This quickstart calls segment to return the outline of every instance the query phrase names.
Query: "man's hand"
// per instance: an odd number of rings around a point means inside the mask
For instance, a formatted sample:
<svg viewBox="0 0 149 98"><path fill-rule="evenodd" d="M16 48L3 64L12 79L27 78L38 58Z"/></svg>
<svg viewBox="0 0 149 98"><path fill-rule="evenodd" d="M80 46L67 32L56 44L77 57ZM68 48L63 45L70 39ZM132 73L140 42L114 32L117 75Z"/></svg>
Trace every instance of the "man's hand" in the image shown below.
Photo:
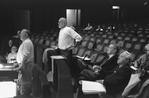
<svg viewBox="0 0 149 98"><path fill-rule="evenodd" d="M95 73L93 74L99 75L99 71L97 70L93 72Z"/></svg>
<svg viewBox="0 0 149 98"><path fill-rule="evenodd" d="M136 61L134 63L133 61L134 67L136 67L137 69L138 65Z"/></svg>
<svg viewBox="0 0 149 98"><path fill-rule="evenodd" d="M19 67L19 64L17 63L13 63L12 67L13 66L15 68Z"/></svg>
<svg viewBox="0 0 149 98"><path fill-rule="evenodd" d="M18 68L12 69L15 71L19 71L20 70L19 66Z"/></svg>
<svg viewBox="0 0 149 98"><path fill-rule="evenodd" d="M15 65L15 62L13 66L14 66L16 67L12 70L16 70L16 71L20 70L22 65L17 63Z"/></svg>
<svg viewBox="0 0 149 98"><path fill-rule="evenodd" d="M98 65L94 65L92 68L93 70L97 67L100 67Z"/></svg>
<svg viewBox="0 0 149 98"><path fill-rule="evenodd" d="M102 68L100 66L96 65L94 65L93 68L94 71L98 71L96 70L100 71Z"/></svg>

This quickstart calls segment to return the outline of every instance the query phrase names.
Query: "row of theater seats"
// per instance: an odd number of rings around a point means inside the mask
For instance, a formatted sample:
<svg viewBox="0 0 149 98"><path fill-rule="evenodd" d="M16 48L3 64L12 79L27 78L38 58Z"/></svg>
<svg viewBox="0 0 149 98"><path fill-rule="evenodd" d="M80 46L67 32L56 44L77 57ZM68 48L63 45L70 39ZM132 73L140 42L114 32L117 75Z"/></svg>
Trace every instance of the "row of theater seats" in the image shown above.
<svg viewBox="0 0 149 98"><path fill-rule="evenodd" d="M131 54L132 52L134 56L133 59L135 59L142 54L143 50L142 52L142 47L144 47L145 43L141 43L140 41L140 43L128 41L122 41L124 40L119 41L115 40L104 39L104 42L96 43L97 42L83 40L81 43L81 45L75 48L73 52L75 54L80 55L78 56L83 56L87 53L89 54L87 55L91 55L87 52L89 51L93 52L94 54L95 52L99 54L99 53L104 52L106 52L107 48L108 47L110 43L116 43L116 42L118 43L120 47L120 51L124 49L125 50L127 50L131 52ZM94 62L94 59L91 61ZM107 42L109 41L109 43L105 43ZM92 60L92 56L90 56L91 58Z"/></svg>
<svg viewBox="0 0 149 98"><path fill-rule="evenodd" d="M117 33L122 33L132 35L136 35L144 37L146 37L146 34L148 37L149 33L149 24L148 23L144 24L145 23L141 24L127 23L120 23L122 24L118 23L120 24L104 24L100 25L100 28L103 29L98 31L102 31L100 33L106 33L110 31ZM84 31L83 36L84 34L97 35L97 37L99 33L98 32L96 32L96 27L98 26L92 28L95 28L95 29L90 30L92 31L85 32ZM90 32L93 31L95 31L95 32ZM111 28L113 29L110 29Z"/></svg>
<svg viewBox="0 0 149 98"><path fill-rule="evenodd" d="M148 37L133 36L133 34L129 33L128 35L124 33L118 32L117 33L113 32L109 32L105 33L107 32L101 33L99 32L98 36L89 35L85 35L83 36L83 40L81 42L79 46L75 47L75 50L74 48L73 53L78 55L80 56L84 56L85 54L89 55L89 56L91 59L92 64L93 62L97 62L101 61L104 57L105 56L100 53L105 52L106 52L108 46L112 43L117 43L120 47L120 51L125 50L126 50L132 53L133 55L133 60L137 59L139 56L143 54L143 50L144 46L148 43ZM90 30L89 32L91 32Z"/></svg>
<svg viewBox="0 0 149 98"><path fill-rule="evenodd" d="M31 40L35 43L36 43L50 47L50 46L55 45L57 44L58 32L56 31L52 31L54 32L45 32L39 33L35 33L31 35Z"/></svg>
<svg viewBox="0 0 149 98"><path fill-rule="evenodd" d="M116 29L113 31L107 31L109 32L103 31L86 31L80 30L78 31L83 38L79 45L73 49L73 54L76 54L80 56L84 56L86 53L91 59L91 63L97 62L101 61L104 57L104 55L101 55L101 53L106 52L108 46L112 43L117 43L120 47L120 51L123 50L127 50L133 54L133 60L137 59L142 53L143 55L143 50L144 46L148 43L149 33L149 29L146 28L148 27L143 27L147 29L144 29L138 26L138 30L142 33L139 33L139 35L135 35L134 32L126 32L126 29L128 29L128 27L124 27L124 33L122 29L121 32L117 26ZM49 47L50 47L57 44L58 32L59 31L55 31L51 33L45 32L41 34L36 34L32 35L31 40L35 43L41 44L46 46ZM141 30L145 30L146 32L141 31Z"/></svg>

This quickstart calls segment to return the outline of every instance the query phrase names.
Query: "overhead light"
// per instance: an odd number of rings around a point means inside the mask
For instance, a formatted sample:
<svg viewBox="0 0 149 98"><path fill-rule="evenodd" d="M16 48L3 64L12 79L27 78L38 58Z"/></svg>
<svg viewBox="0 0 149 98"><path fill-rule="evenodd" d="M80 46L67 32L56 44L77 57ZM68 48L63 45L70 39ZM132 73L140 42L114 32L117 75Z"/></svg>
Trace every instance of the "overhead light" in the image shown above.
<svg viewBox="0 0 149 98"><path fill-rule="evenodd" d="M120 9L120 6L112 6L112 9Z"/></svg>
<svg viewBox="0 0 149 98"><path fill-rule="evenodd" d="M148 3L149 2L144 2L144 5L147 5Z"/></svg>

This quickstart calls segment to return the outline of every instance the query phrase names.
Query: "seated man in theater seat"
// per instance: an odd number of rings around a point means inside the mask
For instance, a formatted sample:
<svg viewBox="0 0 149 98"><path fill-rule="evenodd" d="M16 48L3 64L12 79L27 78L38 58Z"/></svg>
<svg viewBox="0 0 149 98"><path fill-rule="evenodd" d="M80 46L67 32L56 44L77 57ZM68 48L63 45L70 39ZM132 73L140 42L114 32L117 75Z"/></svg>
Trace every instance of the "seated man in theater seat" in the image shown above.
<svg viewBox="0 0 149 98"><path fill-rule="evenodd" d="M110 71L115 68L118 64L117 65L118 54L117 54L119 50L119 48L117 44L110 44L108 48L107 49L107 56L102 62L94 64L91 68L87 69L84 69L80 74L81 77L80 78L84 79L82 80L86 79L84 80L89 80L94 81L98 79L98 77L101 77L100 71L101 69L103 70ZM103 74L102 77L104 77ZM81 66L83 66L82 64Z"/></svg>
<svg viewBox="0 0 149 98"><path fill-rule="evenodd" d="M131 78L129 82L129 83L125 89L122 94L122 96L127 96L127 95L131 90L131 89L137 85L137 84L141 82L141 80L144 81L149 78L149 44L147 44L146 46L145 44L144 50L145 54L144 54L138 58L138 59L134 61L132 65L134 65L133 69L135 67L136 67L135 71L136 69L135 74L134 72L131 76Z"/></svg>
<svg viewBox="0 0 149 98"><path fill-rule="evenodd" d="M104 73L106 75L104 79L98 80L95 81L99 83L100 83L104 85L106 89L106 94L107 94L114 97L115 98L114 96L115 96L122 93L122 92L128 83L130 78L131 74L130 62L132 61L132 55L127 51L123 51L125 52L122 52L118 58L117 62L118 64L118 66L111 71L107 72L103 72L105 71L101 72ZM84 98L83 96L84 96L83 92L80 90L78 94L78 98ZM84 97L86 98L88 97Z"/></svg>
<svg viewBox="0 0 149 98"><path fill-rule="evenodd" d="M82 29L87 31L89 30L92 30L94 28L89 24L91 23L88 23L86 28Z"/></svg>

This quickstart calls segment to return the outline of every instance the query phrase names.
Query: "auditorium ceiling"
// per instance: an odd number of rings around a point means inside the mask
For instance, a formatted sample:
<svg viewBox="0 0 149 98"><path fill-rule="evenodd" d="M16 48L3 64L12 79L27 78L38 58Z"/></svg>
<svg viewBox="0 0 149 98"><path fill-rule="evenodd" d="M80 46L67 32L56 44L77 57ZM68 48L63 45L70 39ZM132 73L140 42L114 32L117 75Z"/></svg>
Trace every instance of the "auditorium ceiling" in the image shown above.
<svg viewBox="0 0 149 98"><path fill-rule="evenodd" d="M41 8L52 7L58 7L73 8L90 7L107 6L115 5L126 6L149 6L149 0L0 0L0 7L13 8L39 8L43 7Z"/></svg>

